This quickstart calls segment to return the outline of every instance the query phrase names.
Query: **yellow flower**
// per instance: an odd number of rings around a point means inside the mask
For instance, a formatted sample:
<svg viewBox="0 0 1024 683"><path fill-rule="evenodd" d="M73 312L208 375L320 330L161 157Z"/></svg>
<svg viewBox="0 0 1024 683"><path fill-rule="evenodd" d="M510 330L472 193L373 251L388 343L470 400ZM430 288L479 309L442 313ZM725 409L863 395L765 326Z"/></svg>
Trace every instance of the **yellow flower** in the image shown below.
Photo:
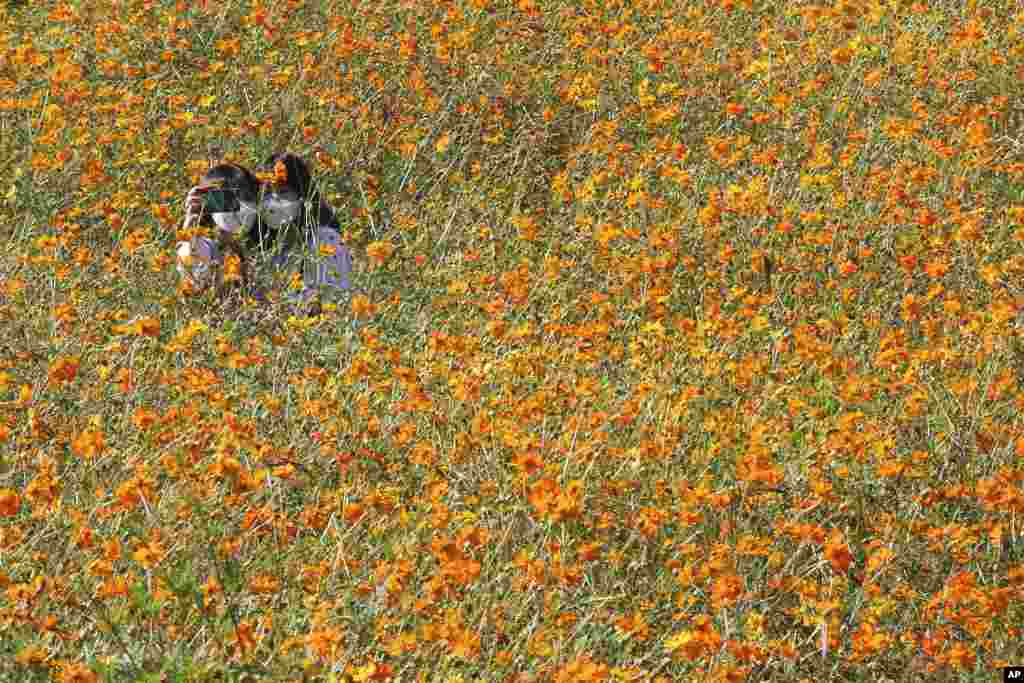
<svg viewBox="0 0 1024 683"><path fill-rule="evenodd" d="M15 662L22 667L40 667L44 665L50 657L49 653L43 648L35 645L24 647L15 657Z"/></svg>
<svg viewBox="0 0 1024 683"><path fill-rule="evenodd" d="M395 250L395 245L389 241L374 241L367 246L366 251L369 258L377 265L383 265L391 256Z"/></svg>

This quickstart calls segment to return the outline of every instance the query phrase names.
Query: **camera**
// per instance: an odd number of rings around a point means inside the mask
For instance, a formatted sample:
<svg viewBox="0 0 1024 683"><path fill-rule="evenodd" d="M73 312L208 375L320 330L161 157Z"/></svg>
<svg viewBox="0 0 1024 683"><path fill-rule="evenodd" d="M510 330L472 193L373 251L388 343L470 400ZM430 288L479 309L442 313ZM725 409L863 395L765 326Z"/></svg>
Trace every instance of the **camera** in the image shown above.
<svg viewBox="0 0 1024 683"><path fill-rule="evenodd" d="M236 194L232 189L213 188L202 193L202 199L205 211L209 213L228 213L237 212L240 208L240 203Z"/></svg>

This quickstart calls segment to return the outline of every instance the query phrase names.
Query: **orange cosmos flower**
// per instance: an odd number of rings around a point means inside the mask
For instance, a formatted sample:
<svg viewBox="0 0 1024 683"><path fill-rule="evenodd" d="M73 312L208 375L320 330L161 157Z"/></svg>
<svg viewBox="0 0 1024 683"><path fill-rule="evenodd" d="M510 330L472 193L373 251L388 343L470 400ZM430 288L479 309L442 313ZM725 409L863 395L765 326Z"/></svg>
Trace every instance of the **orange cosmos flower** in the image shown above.
<svg viewBox="0 0 1024 683"><path fill-rule="evenodd" d="M853 558L841 533L834 531L825 547L825 556L831 564L834 570L838 573L845 573L852 562Z"/></svg>
<svg viewBox="0 0 1024 683"><path fill-rule="evenodd" d="M80 363L80 356L71 356L57 359L50 367L48 373L50 382L54 384L61 384L70 382L74 380L77 374Z"/></svg>
<svg viewBox="0 0 1024 683"><path fill-rule="evenodd" d="M165 551L159 543L156 541L141 545L133 552L132 557L138 564L148 570L156 566L164 557Z"/></svg>
<svg viewBox="0 0 1024 683"><path fill-rule="evenodd" d="M395 250L395 245L389 241L374 241L367 246L366 250L369 257L376 266L382 266L391 256Z"/></svg>
<svg viewBox="0 0 1024 683"><path fill-rule="evenodd" d="M83 664L77 663L62 663L56 673L56 680L62 683L95 683L98 679L97 674L89 668Z"/></svg>
<svg viewBox="0 0 1024 683"><path fill-rule="evenodd" d="M13 489L0 489L0 517L13 517L19 513L21 505L21 501L19 495Z"/></svg>

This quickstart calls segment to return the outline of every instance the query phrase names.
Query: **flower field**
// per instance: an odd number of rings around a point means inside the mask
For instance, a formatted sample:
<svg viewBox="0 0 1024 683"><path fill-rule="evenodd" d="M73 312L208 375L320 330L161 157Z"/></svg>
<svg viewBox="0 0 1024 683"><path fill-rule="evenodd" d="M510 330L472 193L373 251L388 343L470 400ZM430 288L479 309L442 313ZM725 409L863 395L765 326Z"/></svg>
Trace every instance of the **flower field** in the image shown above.
<svg viewBox="0 0 1024 683"><path fill-rule="evenodd" d="M613 681L991 681L1024 659L1024 93L1024 13L1017 2L869 0L495 0L5 1L0 8L0 681L260 681L498 683ZM185 194L207 168L211 149L253 169L276 150L307 158L355 253L354 295L308 319L285 306L183 290L173 266Z"/></svg>

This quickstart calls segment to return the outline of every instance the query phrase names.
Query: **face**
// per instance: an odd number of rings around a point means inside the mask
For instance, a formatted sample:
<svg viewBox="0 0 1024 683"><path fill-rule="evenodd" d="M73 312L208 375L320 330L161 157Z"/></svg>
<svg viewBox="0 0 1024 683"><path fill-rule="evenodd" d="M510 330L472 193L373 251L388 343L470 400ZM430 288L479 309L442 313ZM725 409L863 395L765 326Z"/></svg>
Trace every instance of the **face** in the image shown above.
<svg viewBox="0 0 1024 683"><path fill-rule="evenodd" d="M258 216L258 208L255 204L240 199L235 191L229 188L221 188L212 183L204 183L198 187L206 192L202 193L205 209L220 230L226 232L235 234L243 232L253 226Z"/></svg>
<svg viewBox="0 0 1024 683"><path fill-rule="evenodd" d="M259 208L264 221L274 229L298 218L301 213L302 203L296 192L284 186L268 186L265 191Z"/></svg>
<svg viewBox="0 0 1024 683"><path fill-rule="evenodd" d="M216 225L223 231L236 234L246 231L254 225L259 214L257 207L249 203L240 201L238 210L233 212L218 212L212 213L212 217Z"/></svg>

